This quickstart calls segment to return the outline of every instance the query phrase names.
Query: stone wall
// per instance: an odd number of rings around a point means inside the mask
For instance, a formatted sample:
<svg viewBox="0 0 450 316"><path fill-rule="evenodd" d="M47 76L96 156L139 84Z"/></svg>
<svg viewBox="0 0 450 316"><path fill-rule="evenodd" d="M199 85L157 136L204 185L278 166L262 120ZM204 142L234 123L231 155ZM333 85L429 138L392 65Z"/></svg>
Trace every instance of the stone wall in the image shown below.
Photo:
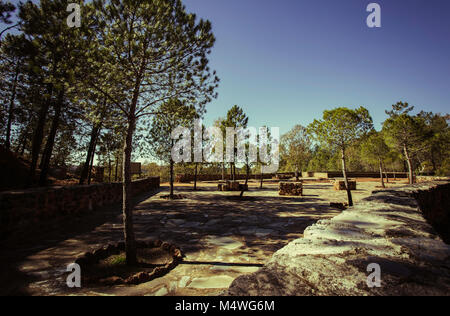
<svg viewBox="0 0 450 316"><path fill-rule="evenodd" d="M449 183L429 183L394 189L376 191L369 197L330 220L322 220L306 229L303 238L295 240L274 254L270 261L257 272L239 277L230 286L228 294L234 296L251 296L334 295L450 295L450 246L444 242L440 236L446 237L444 226L440 234L429 222L448 221L449 203ZM369 288L367 282L369 274L368 266L375 263L381 268L381 287Z"/></svg>
<svg viewBox="0 0 450 316"><path fill-rule="evenodd" d="M417 191L413 193L423 214L425 219L431 224L443 240L443 241L450 245L450 183L446 183L435 187L430 187L429 189Z"/></svg>
<svg viewBox="0 0 450 316"><path fill-rule="evenodd" d="M342 171L328 171L324 172L302 172L302 177L307 178L323 178L327 179L334 178L343 178L343 174ZM379 178L380 176L379 172L347 172L347 176L353 178ZM403 172L394 173L388 172L384 174L390 179L394 178L399 179L406 179L408 176L408 174Z"/></svg>
<svg viewBox="0 0 450 316"><path fill-rule="evenodd" d="M1 192L0 195L0 228L3 235L13 230L19 226L57 218L61 216L86 212L92 212L104 206L122 202L122 183L112 183L110 184L96 184L92 185L60 187L42 188ZM160 177L153 177L140 180L134 181L132 185L132 194L135 196L148 192L154 191L160 187Z"/></svg>
<svg viewBox="0 0 450 316"><path fill-rule="evenodd" d="M218 181L222 180L222 175L220 174L200 174L198 175L197 176L197 181ZM175 182L180 183L189 183L194 181L194 175L190 174L177 174L175 180ZM236 174L236 180L245 180L247 175L243 174ZM250 174L249 179L261 179L261 175L256 174L258 175L251 175ZM271 179L275 176L272 174L266 174L262 176L265 179ZM231 178L230 174L225 174L225 180L230 180Z"/></svg>

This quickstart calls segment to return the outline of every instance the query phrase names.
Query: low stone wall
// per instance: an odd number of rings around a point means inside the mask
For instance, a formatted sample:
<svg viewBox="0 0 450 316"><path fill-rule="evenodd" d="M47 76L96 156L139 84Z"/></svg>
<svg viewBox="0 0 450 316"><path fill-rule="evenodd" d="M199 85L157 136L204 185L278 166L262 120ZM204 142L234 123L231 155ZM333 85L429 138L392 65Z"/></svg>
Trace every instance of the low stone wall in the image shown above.
<svg viewBox="0 0 450 316"><path fill-rule="evenodd" d="M425 218L434 228L438 233L445 243L450 244L450 183L446 183L435 187L430 187L429 189L417 191L413 193Z"/></svg>
<svg viewBox="0 0 450 316"><path fill-rule="evenodd" d="M288 180L295 177L295 173L277 173L276 175L276 179L281 180ZM301 177L301 173L298 173L298 176Z"/></svg>
<svg viewBox="0 0 450 316"><path fill-rule="evenodd" d="M328 171L324 172L302 172L302 178L323 178L327 179L336 178L342 178L343 176L342 171ZM379 172L347 172L347 177L358 178L379 178L380 176ZM408 174L404 172L392 173L394 172L388 172L384 174L390 179L394 178L399 179L404 179L408 178Z"/></svg>
<svg viewBox="0 0 450 316"><path fill-rule="evenodd" d="M54 219L66 215L75 214L88 211L92 212L104 206L122 202L122 183L113 183L111 184L100 184L77 186L57 187L10 191L0 193L0 227L3 234L13 230L18 226L23 225L30 224L49 219ZM154 191L160 187L160 177L153 177L140 180L134 181L132 185L132 194L135 196L148 192Z"/></svg>
<svg viewBox="0 0 450 316"><path fill-rule="evenodd" d="M197 175L197 181L218 181L222 180L222 175L220 174L200 174L202 175ZM175 180L175 182L180 183L189 183L194 181L194 175L188 174L177 174ZM236 174L236 180L245 180L247 175L243 174ZM250 174L249 179L261 179L261 175L255 174L257 175L251 175ZM272 174L264 174L263 177L265 179L271 179L275 176ZM231 180L231 178L230 174L225 174L224 178L226 179L224 180Z"/></svg>
<svg viewBox="0 0 450 316"><path fill-rule="evenodd" d="M429 183L388 190L376 191L369 197L330 220L322 220L306 229L303 238L295 240L274 254L270 261L257 272L239 277L230 286L228 294L234 296L251 296L334 295L450 295L450 246L444 242L437 232L424 216L430 221L448 220L449 204L449 183ZM377 264L381 270L381 287L368 288L367 279L374 270L367 271L371 264Z"/></svg>

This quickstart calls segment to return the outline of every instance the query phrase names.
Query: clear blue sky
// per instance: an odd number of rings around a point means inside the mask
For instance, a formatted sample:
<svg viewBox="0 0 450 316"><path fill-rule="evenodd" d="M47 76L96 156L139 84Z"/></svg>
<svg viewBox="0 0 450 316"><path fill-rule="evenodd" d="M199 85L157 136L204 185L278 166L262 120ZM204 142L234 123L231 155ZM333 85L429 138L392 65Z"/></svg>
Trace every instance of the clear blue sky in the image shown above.
<svg viewBox="0 0 450 316"><path fill-rule="evenodd" d="M283 134L296 124L306 125L316 118L320 118L324 110L339 106L357 107L362 105L370 110L377 130L386 117L384 111L399 100L407 101L419 110L448 113L450 105L450 0L393 0L381 1L339 0L184 0L188 10L212 22L217 41L211 56L211 67L216 69L221 79L219 98L208 105L205 123L209 125L219 116L224 116L229 108L235 104L242 106L250 118L250 125L257 127L264 125L280 127ZM380 3L382 12L382 27L378 29L369 29L366 24L367 13L366 8L370 2Z"/></svg>
<svg viewBox="0 0 450 316"><path fill-rule="evenodd" d="M211 21L217 41L210 59L212 68L216 69L221 79L219 98L208 105L205 123L210 126L216 118L223 116L234 103L244 108L249 117L251 126L278 126L284 134L296 124L308 125L314 118L321 118L323 110L339 106L355 107L363 105L370 110L377 130L386 117L384 111L399 100L406 101L421 110L446 113L450 112L450 0L228 0L184 0L188 10ZM366 6L372 2L380 3L382 12L382 27L378 29L369 29L366 24Z"/></svg>

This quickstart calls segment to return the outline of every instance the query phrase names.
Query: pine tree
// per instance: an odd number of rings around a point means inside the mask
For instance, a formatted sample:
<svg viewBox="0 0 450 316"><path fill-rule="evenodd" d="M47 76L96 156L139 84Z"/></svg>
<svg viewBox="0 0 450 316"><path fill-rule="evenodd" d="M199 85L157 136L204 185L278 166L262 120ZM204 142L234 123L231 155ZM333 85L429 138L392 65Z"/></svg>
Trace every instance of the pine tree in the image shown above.
<svg viewBox="0 0 450 316"><path fill-rule="evenodd" d="M340 150L342 165L342 170L346 187L349 205L353 207L353 201L350 189L348 184L347 171L346 150L359 138L360 138L373 128L372 118L370 116L368 110L363 107L353 110L344 107L340 107L329 111L324 111L322 120L314 120L314 122L310 124L308 128L311 134L323 145L327 145L336 150Z"/></svg>
<svg viewBox="0 0 450 316"><path fill-rule="evenodd" d="M123 202L124 224L127 264L136 264L136 252L132 214L130 165L133 148L133 139L140 117L157 114L156 109L165 102L172 99L184 100L201 105L208 103L216 95L214 91L219 79L209 70L207 57L215 41L209 21L197 20L195 14L188 14L180 1L176 0L153 1L149 0L136 1L96 0L90 6L91 10L84 10L86 18L91 23L82 46L86 54L80 62L80 73L84 75L84 80L87 86L91 87L107 98L109 104L120 110L127 123L123 151ZM96 51L95 56L90 55L92 51Z"/></svg>

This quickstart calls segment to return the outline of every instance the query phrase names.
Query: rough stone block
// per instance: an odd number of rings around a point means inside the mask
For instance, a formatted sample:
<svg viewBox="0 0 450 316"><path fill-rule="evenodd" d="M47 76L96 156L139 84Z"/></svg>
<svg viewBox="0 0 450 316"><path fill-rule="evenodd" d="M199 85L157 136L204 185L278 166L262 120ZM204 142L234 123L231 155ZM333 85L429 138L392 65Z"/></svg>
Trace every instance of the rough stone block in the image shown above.
<svg viewBox="0 0 450 316"><path fill-rule="evenodd" d="M280 182L279 185L279 195L284 196L302 196L303 186L302 182Z"/></svg>
<svg viewBox="0 0 450 316"><path fill-rule="evenodd" d="M219 183L218 186L218 190L221 191L225 192L226 191L243 191L241 190L247 191L248 189L248 185L238 183L240 182L238 181L226 181L226 183Z"/></svg>
<svg viewBox="0 0 450 316"><path fill-rule="evenodd" d="M344 191L346 190L345 181L343 180L336 180L334 183L334 189L338 191ZM354 180L349 180L348 182L350 191L351 190L356 190L356 181Z"/></svg>

